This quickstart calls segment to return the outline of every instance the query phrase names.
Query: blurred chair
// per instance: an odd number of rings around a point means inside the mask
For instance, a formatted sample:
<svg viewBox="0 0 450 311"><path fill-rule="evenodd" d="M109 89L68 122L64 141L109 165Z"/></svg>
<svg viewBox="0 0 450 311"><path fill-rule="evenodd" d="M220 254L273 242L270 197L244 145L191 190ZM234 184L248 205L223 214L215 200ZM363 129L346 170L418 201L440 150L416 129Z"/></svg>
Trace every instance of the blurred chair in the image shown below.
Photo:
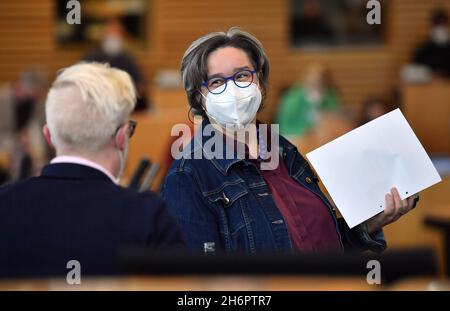
<svg viewBox="0 0 450 311"><path fill-rule="evenodd" d="M442 232L444 240L444 251L445 271L448 278L450 275L450 204L446 204L448 205L443 205L436 207L432 209L427 212L425 220L425 224L431 227L438 229Z"/></svg>
<svg viewBox="0 0 450 311"><path fill-rule="evenodd" d="M129 180L132 175L132 170L137 167L142 157L147 157L152 160L152 163L156 163L161 166L158 173L154 178L152 185L152 189L158 189L161 182L164 177L164 172L166 171L167 153L170 147L170 143L173 139L171 132L173 126L178 123L189 124L186 108L177 109L173 108L171 109L155 109L147 113L137 113L132 117L139 123L138 128L133 138L130 142L129 153L127 164L124 174L125 180Z"/></svg>
<svg viewBox="0 0 450 311"><path fill-rule="evenodd" d="M402 90L403 96L403 110L407 119L418 138L428 153L441 153L450 155L450 81L433 81L432 83L420 85L412 85L408 84L404 85Z"/></svg>
<svg viewBox="0 0 450 311"><path fill-rule="evenodd" d="M143 179L145 174L146 173L148 168L151 164L150 160L146 157L145 156L140 160L139 164L134 172L131 177L129 182L128 187L135 190L139 190Z"/></svg>

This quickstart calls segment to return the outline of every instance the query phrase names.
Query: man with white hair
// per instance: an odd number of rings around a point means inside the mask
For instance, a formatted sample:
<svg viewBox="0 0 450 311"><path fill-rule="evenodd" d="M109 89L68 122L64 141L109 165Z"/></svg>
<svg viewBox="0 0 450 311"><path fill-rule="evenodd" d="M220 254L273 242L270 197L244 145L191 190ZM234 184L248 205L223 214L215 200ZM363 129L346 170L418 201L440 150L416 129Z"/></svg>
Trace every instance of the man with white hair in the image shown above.
<svg viewBox="0 0 450 311"><path fill-rule="evenodd" d="M140 193L117 185L126 161L128 142L137 124L128 119L135 105L136 93L129 75L123 71L98 63L80 63L64 69L57 77L48 93L46 103L46 124L43 130L46 141L56 149L56 157L43 170L41 176L13 185L0 188L0 244L2 248L0 255L0 276L17 276L67 274L68 261L77 260L81 267L81 274L107 274L120 272L117 257L121 248L131 246L148 246L160 249L180 246L184 243L177 224L168 212L162 200L153 193Z"/></svg>

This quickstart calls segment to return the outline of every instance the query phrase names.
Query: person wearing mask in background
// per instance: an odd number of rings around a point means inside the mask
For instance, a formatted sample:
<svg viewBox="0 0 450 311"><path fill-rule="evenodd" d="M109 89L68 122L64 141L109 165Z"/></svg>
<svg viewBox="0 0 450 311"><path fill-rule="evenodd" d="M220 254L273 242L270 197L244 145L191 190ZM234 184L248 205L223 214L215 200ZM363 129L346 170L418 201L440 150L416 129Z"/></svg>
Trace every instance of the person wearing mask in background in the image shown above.
<svg viewBox="0 0 450 311"><path fill-rule="evenodd" d="M429 40L423 43L416 51L413 60L414 63L423 65L427 67L436 75L447 79L450 78L450 43L449 26L448 13L443 9L436 9L433 13L431 19L431 27Z"/></svg>
<svg viewBox="0 0 450 311"><path fill-rule="evenodd" d="M277 118L277 122L280 126L280 134L288 136L300 136L316 125L320 117L320 111L331 111L337 109L340 104L339 98L335 89L332 84L330 74L328 70L324 65L317 63L312 63L306 69L305 77L302 82L296 84L291 88L281 97L279 110Z"/></svg>
<svg viewBox="0 0 450 311"><path fill-rule="evenodd" d="M60 72L48 93L46 101L46 124L43 129L46 141L56 149L56 157L42 171L41 175L19 183L0 187L0 244L2 248L0 255L0 276L58 275L67 273L66 264L71 260L77 260L81 265L83 274L107 274L120 272L117 260L118 253L122 247L134 245L158 248L170 248L184 244L178 226L161 199L151 192L140 193L119 186L118 181L123 171L127 156L128 144L136 125L129 117L135 105L135 90L131 78L126 72L98 63L80 63L67 68Z"/></svg>
<svg viewBox="0 0 450 311"><path fill-rule="evenodd" d="M136 62L130 54L126 52L125 47L126 41L125 30L120 21L116 19L111 19L105 26L100 44L100 49L87 54L83 59L84 61L93 62L107 63L111 66L125 71L130 75L138 92L138 95L135 110L139 111L147 109L148 107L145 82L141 72Z"/></svg>
<svg viewBox="0 0 450 311"><path fill-rule="evenodd" d="M386 247L382 228L408 212L415 204L415 197L401 200L395 187L386 197L387 206L385 211L350 230L342 219L338 220L332 206L320 189L313 171L294 146L275 132L262 129L263 124L256 121L256 116L261 107L267 91L269 74L269 62L262 45L254 36L238 28L232 28L227 32L210 33L194 41L185 52L181 64L181 73L191 110L203 118L201 126L190 143L173 163L163 185L162 194L170 210L179 222L191 250L202 252L224 251L230 253L336 251L353 248L381 251ZM215 144L209 141L214 137Z"/></svg>
<svg viewBox="0 0 450 311"><path fill-rule="evenodd" d="M332 28L324 14L322 4L317 0L306 0L296 4L301 7L299 9L300 14L294 15L291 21L291 42L293 45L316 46L326 45L332 43L333 37L333 33Z"/></svg>

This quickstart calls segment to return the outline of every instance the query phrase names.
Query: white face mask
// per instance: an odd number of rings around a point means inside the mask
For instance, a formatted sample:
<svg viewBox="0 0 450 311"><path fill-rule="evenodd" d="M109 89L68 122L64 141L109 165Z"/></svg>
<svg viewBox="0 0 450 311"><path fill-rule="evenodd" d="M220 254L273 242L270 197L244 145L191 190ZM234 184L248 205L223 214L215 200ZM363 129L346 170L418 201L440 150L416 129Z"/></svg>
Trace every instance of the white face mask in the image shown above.
<svg viewBox="0 0 450 311"><path fill-rule="evenodd" d="M128 152L129 142L127 137L126 145L123 151L121 151L118 147L117 150L120 164L119 169L116 176L116 183L118 184L124 172L125 168L126 161L128 154Z"/></svg>
<svg viewBox="0 0 450 311"><path fill-rule="evenodd" d="M114 35L107 35L102 41L102 48L104 52L108 55L112 56L122 53L123 43L122 39L118 36Z"/></svg>
<svg viewBox="0 0 450 311"><path fill-rule="evenodd" d="M449 34L446 26L435 26L431 31L431 39L438 45L442 45L446 44L449 40Z"/></svg>
<svg viewBox="0 0 450 311"><path fill-rule="evenodd" d="M243 127L251 123L253 119L254 119L262 101L262 95L257 85L253 83L249 86L245 88L241 88L235 85L234 81L228 81L227 86L224 92L217 95L210 93L207 96L201 95L205 98L206 114L216 122L224 127L231 126Z"/></svg>

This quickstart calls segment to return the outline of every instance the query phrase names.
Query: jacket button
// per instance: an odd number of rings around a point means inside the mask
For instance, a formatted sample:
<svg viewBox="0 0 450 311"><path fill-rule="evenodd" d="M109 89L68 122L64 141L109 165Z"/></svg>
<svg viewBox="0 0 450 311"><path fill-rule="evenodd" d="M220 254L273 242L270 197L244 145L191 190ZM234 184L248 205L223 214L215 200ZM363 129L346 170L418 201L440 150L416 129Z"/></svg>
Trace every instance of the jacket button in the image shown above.
<svg viewBox="0 0 450 311"><path fill-rule="evenodd" d="M227 205L229 204L230 200L229 199L225 194L224 192L223 194L224 204Z"/></svg>
<svg viewBox="0 0 450 311"><path fill-rule="evenodd" d="M306 177L305 181L308 183L311 183L312 181L313 180L309 177Z"/></svg>

